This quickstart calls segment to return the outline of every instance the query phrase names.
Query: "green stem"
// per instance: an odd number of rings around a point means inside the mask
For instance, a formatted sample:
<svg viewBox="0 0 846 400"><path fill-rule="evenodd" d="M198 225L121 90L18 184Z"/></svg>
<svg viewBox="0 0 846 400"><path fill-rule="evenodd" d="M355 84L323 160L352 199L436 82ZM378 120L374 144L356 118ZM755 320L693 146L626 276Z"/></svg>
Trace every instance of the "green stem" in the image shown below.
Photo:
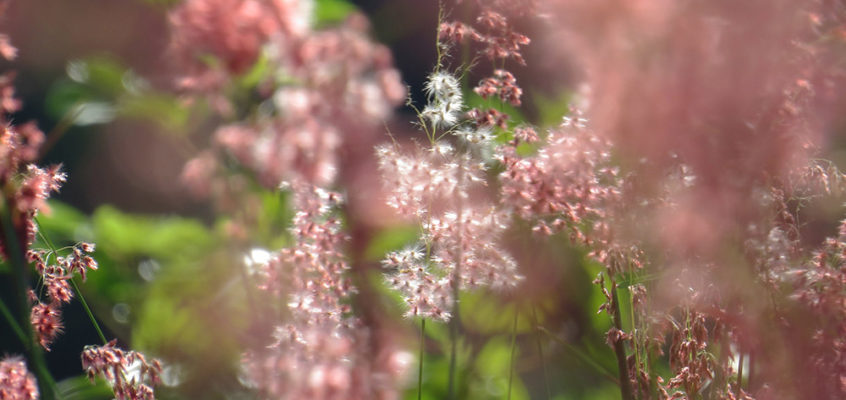
<svg viewBox="0 0 846 400"><path fill-rule="evenodd" d="M457 352L459 329L460 324L459 301L462 263L463 257L463 237L460 236L458 247L456 251L455 266L452 277L453 313L450 332L451 340L451 349L448 388L448 399L455 400L456 373L457 363ZM463 223L463 203L462 198L459 194L457 203L458 213L457 211L458 232L464 232ZM464 182L464 157L459 157L458 175L457 180L461 186Z"/></svg>
<svg viewBox="0 0 846 400"><path fill-rule="evenodd" d="M633 394L630 381L626 354L622 338L613 342L613 347L617 360L619 374L621 394L622 400L633 400ZM616 284L612 279L612 305L611 303L614 327L622 333L622 321Z"/></svg>
<svg viewBox="0 0 846 400"><path fill-rule="evenodd" d="M425 318L421 320L420 348L419 354L418 377L418 400L422 399L423 373L423 366L425 351Z"/></svg>
<svg viewBox="0 0 846 400"><path fill-rule="evenodd" d="M551 399L551 389L550 389L547 371L543 349L541 341L541 333L542 331L538 323L538 319L536 313L536 308L533 304L531 311L532 311L532 322L535 328L536 338L536 343L538 352L540 359L542 373L547 395L547 399Z"/></svg>
<svg viewBox="0 0 846 400"><path fill-rule="evenodd" d="M83 307L85 311L93 325L100 339L104 345L108 344L108 341L96 320L92 312L84 298L74 278L69 279L69 280Z"/></svg>
<svg viewBox="0 0 846 400"><path fill-rule="evenodd" d="M26 334L18 323L15 319L13 315L4 302L0 298L0 311L11 327L19 339L25 346L28 345L28 339Z"/></svg>
<svg viewBox="0 0 846 400"><path fill-rule="evenodd" d="M6 202L2 210L2 226L5 245L15 283L15 294L17 303L19 327L28 326L30 322L29 317L31 313L26 295L26 291L29 286L27 275L28 264L25 262L24 255L14 228L11 211L9 207L10 203ZM26 329L24 345L30 363L37 378L38 385L42 400L55 400L55 383L47 368L41 349L35 341L33 329Z"/></svg>
<svg viewBox="0 0 846 400"><path fill-rule="evenodd" d="M517 329L518 317L519 313L517 308L515 304L513 327L512 328L511 349L510 360L509 373L507 399L511 400L514 369L514 364L516 344Z"/></svg>
<svg viewBox="0 0 846 400"><path fill-rule="evenodd" d="M457 360L457 353L458 331L459 323L457 294L454 293L455 298L453 308L453 316L450 322L450 332L451 344L449 369L448 392L448 399L452 400L456 399L455 395ZM454 279L453 285L456 287L458 279Z"/></svg>

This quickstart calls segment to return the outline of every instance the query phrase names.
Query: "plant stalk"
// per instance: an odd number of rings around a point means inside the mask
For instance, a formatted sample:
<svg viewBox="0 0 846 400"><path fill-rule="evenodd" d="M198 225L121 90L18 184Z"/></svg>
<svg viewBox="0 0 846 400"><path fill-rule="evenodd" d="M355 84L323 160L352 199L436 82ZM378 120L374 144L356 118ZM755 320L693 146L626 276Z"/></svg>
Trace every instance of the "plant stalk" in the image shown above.
<svg viewBox="0 0 846 400"><path fill-rule="evenodd" d="M423 360L425 353L425 317L421 321L420 347L419 354L418 377L418 400L422 400L423 373Z"/></svg>
<svg viewBox="0 0 846 400"><path fill-rule="evenodd" d="M622 400L634 400L631 384L629 379L628 362L627 364L626 354L622 339L614 340L613 348L617 361L619 373L621 396ZM612 300L611 307L613 315L612 316L614 327L622 333L622 321L616 282L612 281L612 286L611 290L612 296Z"/></svg>
<svg viewBox="0 0 846 400"><path fill-rule="evenodd" d="M29 285L27 274L28 265L25 261L24 255L14 228L9 202L5 202L2 208L2 227L4 243L14 279L14 291L17 304L18 322L20 328L30 327L29 317L30 313L26 291ZM55 383L47 368L41 349L35 340L34 331L30 329L23 329L25 333L24 347L27 353L27 357L36 376L39 390L42 400L55 400Z"/></svg>
<svg viewBox="0 0 846 400"><path fill-rule="evenodd" d="M551 399L551 391L549 383L543 348L541 341L541 334L542 330L538 323L538 320L536 312L536 308L533 304L532 309L532 322L535 328L536 343L538 352L540 359L542 373L546 391L547 396L546 397L547 399Z"/></svg>
<svg viewBox="0 0 846 400"><path fill-rule="evenodd" d="M507 397L508 400L511 400L513 379L514 371L514 363L516 346L517 326L519 313L516 305L515 305L513 326L512 329L511 351L510 358L509 373Z"/></svg>

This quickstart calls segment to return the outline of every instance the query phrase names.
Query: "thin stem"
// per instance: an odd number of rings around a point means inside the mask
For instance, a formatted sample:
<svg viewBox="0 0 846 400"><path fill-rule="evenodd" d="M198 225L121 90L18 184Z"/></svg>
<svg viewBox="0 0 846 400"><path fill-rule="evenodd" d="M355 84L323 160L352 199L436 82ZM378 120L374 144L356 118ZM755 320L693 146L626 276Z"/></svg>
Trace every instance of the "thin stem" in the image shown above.
<svg viewBox="0 0 846 400"><path fill-rule="evenodd" d="M425 353L425 317L421 321L420 347L419 355L418 376L418 400L422 399L423 373L423 361Z"/></svg>
<svg viewBox="0 0 846 400"><path fill-rule="evenodd" d="M613 347L617 360L620 382L621 396L623 400L633 400L633 395L629 375L626 354L622 339L618 339L613 342ZM622 332L621 312L620 309L616 283L612 279L612 301L611 305L613 316L613 323L616 329Z"/></svg>
<svg viewBox="0 0 846 400"><path fill-rule="evenodd" d="M4 302L0 298L0 311L24 346L29 346L27 335L15 319L13 315Z"/></svg>
<svg viewBox="0 0 846 400"><path fill-rule="evenodd" d="M512 388L514 369L514 364L516 345L517 327L519 311L515 305L514 318L512 330L511 346L510 363L509 368L508 391L507 399L511 400Z"/></svg>
<svg viewBox="0 0 846 400"><path fill-rule="evenodd" d="M543 352L543 347L541 341L541 333L542 331L538 323L538 320L536 312L536 308L533 304L531 309L532 313L532 322L535 328L536 338L536 342L538 353L540 358L541 366L542 373L547 395L546 399L551 399L551 389L550 389L545 359Z"/></svg>
<svg viewBox="0 0 846 400"><path fill-rule="evenodd" d="M449 369L448 392L448 399L453 400L455 399L455 393L457 361L457 346L458 338L459 318L458 303L457 290L458 278L453 278L453 296L455 296L453 304L453 317L450 322L450 332L451 344ZM456 277L458 274L458 266L456 266Z"/></svg>
<svg viewBox="0 0 846 400"><path fill-rule="evenodd" d="M436 43L437 59L434 73L436 73L439 71L442 65L443 54L442 50L442 46L440 42L440 27L443 22L445 18L445 12L443 2L439 0L438 5L438 18L436 32Z"/></svg>
<svg viewBox="0 0 846 400"><path fill-rule="evenodd" d="M455 399L455 390L458 336L460 323L459 302L462 261L463 257L464 239L460 233L459 242L456 252L455 265L452 278L453 312L450 334L452 343L450 359L448 394L448 399ZM463 203L461 193L457 195L457 211L458 232L464 232L463 221ZM458 174L457 180L460 187L464 182L464 157L459 157Z"/></svg>
<svg viewBox="0 0 846 400"><path fill-rule="evenodd" d="M93 325L100 339L104 345L108 344L108 341L102 331L92 312L84 298L76 283L73 277L69 280L83 307L85 311Z"/></svg>

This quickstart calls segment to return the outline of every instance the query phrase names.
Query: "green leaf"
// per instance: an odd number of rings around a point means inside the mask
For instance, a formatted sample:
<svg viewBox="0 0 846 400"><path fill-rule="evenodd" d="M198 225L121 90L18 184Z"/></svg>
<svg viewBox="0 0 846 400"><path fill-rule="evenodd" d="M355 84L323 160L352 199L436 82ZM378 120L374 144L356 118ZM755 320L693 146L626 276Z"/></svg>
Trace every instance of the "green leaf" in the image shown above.
<svg viewBox="0 0 846 400"><path fill-rule="evenodd" d="M571 92L563 91L556 96L548 97L543 95L536 91L533 96L534 104L538 111L541 126L556 126L561 123L563 117L569 114L570 106L573 100L573 96Z"/></svg>
<svg viewBox="0 0 846 400"><path fill-rule="evenodd" d="M502 399L508 397L508 384L511 367L511 352L510 339L500 338L495 338L488 341L477 356L475 362L475 370L479 375L471 385L471 399ZM510 399L515 400L529 399L529 392L520 378L519 372L515 370L512 383ZM515 360L519 360L515 353Z"/></svg>
<svg viewBox="0 0 846 400"><path fill-rule="evenodd" d="M88 218L82 213L71 206L56 200L49 200L48 204L51 212L42 212L38 217L38 221L42 230L51 238L57 236L75 241L93 241L90 233L85 234L88 226ZM53 238L55 240L60 238Z"/></svg>
<svg viewBox="0 0 846 400"><path fill-rule="evenodd" d="M97 236L98 246L125 256L146 256L164 259L173 259L182 255L195 254L210 247L213 238L207 228L197 221L175 217L151 217L125 214L110 206L104 206L97 209L92 219Z"/></svg>
<svg viewBox="0 0 846 400"><path fill-rule="evenodd" d="M343 21L345 19L353 12L357 10L356 6L345 0L318 0L315 5L314 15L315 25L319 26L324 26Z"/></svg>
<svg viewBox="0 0 846 400"><path fill-rule="evenodd" d="M515 303L505 303L496 295L483 291L478 291L469 293L462 293L459 305L462 321L468 330L484 334L509 334L513 331L514 314L518 307ZM529 315L525 310L521 310L518 319L517 334L526 333L532 331ZM543 313L539 307L538 316L542 323Z"/></svg>
<svg viewBox="0 0 846 400"><path fill-rule="evenodd" d="M106 383L102 379L98 379L92 384L90 380L85 376L77 376L62 380L56 384L57 394L57 398L65 400L108 400L113 398L113 393Z"/></svg>
<svg viewBox="0 0 846 400"><path fill-rule="evenodd" d="M261 52L258 58L250 69L238 78L238 82L239 86L245 89L250 89L256 87L263 80L267 77L271 70L271 65L270 60L266 52Z"/></svg>
<svg viewBox="0 0 846 400"><path fill-rule="evenodd" d="M156 93L146 93L133 96L129 96L122 98L119 104L118 112L124 116L154 121L164 128L173 131L178 131L186 126L191 112L181 104L175 97L164 94Z"/></svg>
<svg viewBox="0 0 846 400"><path fill-rule="evenodd" d="M383 230L377 233L369 243L365 253L365 259L369 261L380 261L388 252L400 250L404 247L414 243L418 236L418 231L416 227L412 226L400 226Z"/></svg>
<svg viewBox="0 0 846 400"><path fill-rule="evenodd" d="M509 104L501 102L497 99L493 98L485 99L480 96L471 90L465 90L464 95L465 101L468 108L478 108L483 110L488 109L495 109L505 114L509 115L508 124L513 127L527 122L526 118L519 109Z"/></svg>

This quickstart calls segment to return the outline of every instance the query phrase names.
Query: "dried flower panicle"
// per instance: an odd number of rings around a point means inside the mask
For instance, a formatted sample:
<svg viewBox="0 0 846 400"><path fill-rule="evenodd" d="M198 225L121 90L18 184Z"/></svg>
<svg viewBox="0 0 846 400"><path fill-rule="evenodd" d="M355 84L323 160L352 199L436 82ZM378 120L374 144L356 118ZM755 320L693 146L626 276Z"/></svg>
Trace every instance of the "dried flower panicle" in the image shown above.
<svg viewBox="0 0 846 400"><path fill-rule="evenodd" d="M86 346L81 354L82 366L93 383L95 378L99 376L106 380L110 385L115 396L116 400L155 400L153 387L161 384L162 365L157 359L148 360L142 353L134 351L126 351L116 347L116 339L103 346Z"/></svg>
<svg viewBox="0 0 846 400"><path fill-rule="evenodd" d="M5 357L0 362L0 399L7 400L36 400L40 397L35 377L27 370L24 360L18 357Z"/></svg>

